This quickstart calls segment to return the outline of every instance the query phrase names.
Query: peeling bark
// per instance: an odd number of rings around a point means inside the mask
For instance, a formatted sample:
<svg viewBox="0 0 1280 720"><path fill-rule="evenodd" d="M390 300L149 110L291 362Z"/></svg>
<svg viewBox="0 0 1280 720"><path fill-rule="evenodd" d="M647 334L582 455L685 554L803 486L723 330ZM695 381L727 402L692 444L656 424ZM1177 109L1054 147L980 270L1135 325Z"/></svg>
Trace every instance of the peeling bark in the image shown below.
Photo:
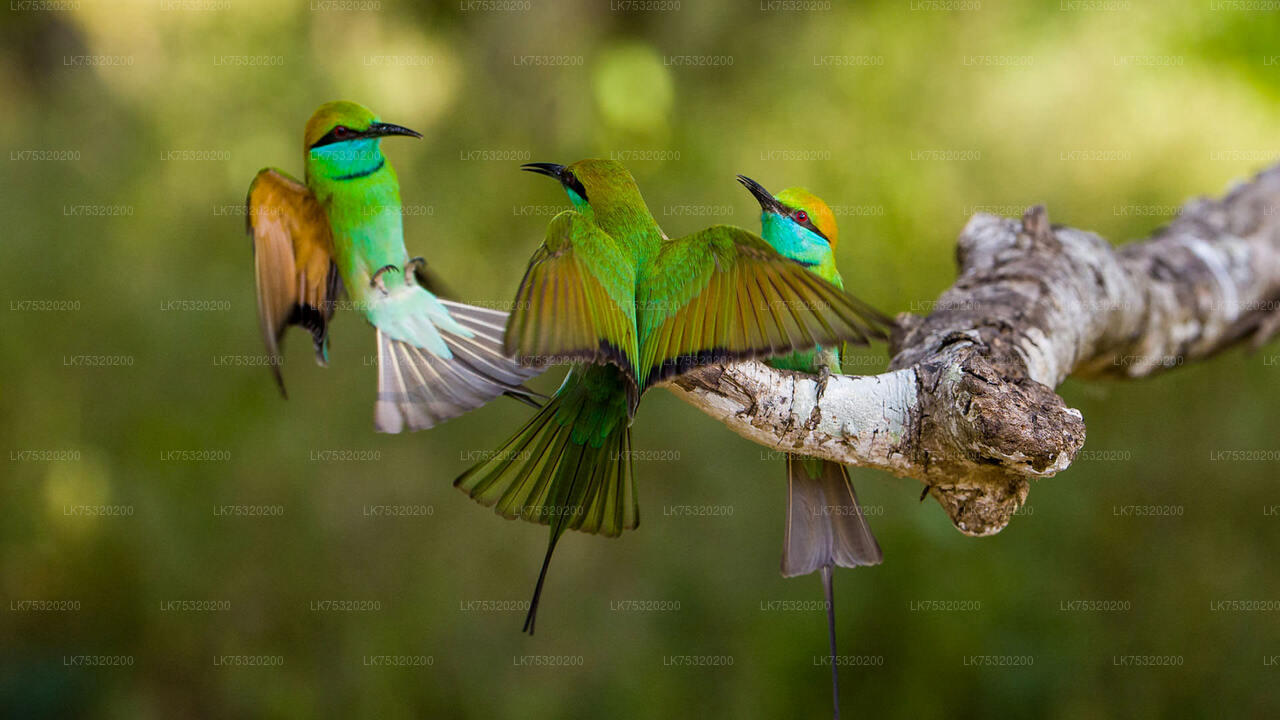
<svg viewBox="0 0 1280 720"><path fill-rule="evenodd" d="M889 371L875 376L831 376L822 387L816 376L773 369L759 362L702 368L669 383L672 392L756 443L921 480L961 532L976 536L998 533L1027 498L1031 478L1050 477L1067 468L1085 441L1085 421L1053 391L1067 376L1140 378L1206 357L1247 339L1257 346L1280 330L1280 166L1275 166L1217 200L1198 199L1186 204L1178 218L1148 239L1114 247L1094 233L1050 225L1043 206L1031 207L1020 221L979 213L970 219L958 239L959 276L927 317L901 313L890 347Z"/></svg>

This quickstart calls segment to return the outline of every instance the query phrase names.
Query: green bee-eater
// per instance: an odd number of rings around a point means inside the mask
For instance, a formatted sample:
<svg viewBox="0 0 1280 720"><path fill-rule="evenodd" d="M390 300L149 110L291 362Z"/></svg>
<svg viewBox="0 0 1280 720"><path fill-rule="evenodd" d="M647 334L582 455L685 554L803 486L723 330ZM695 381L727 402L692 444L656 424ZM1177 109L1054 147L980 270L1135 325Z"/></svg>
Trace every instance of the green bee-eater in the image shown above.
<svg viewBox="0 0 1280 720"><path fill-rule="evenodd" d="M839 718L838 675L832 576L834 567L854 567L879 564L884 556L866 521L846 468L839 463L789 453L786 457L788 504L781 572L785 578L821 571L827 609L835 715ZM834 252L839 234L834 214L826 203L803 188L788 188L774 197L755 181L740 175L738 179L761 203L762 236L781 254L841 289L844 284L835 263ZM839 347L819 345L768 361L774 368L826 375L841 372Z"/></svg>
<svg viewBox="0 0 1280 720"><path fill-rule="evenodd" d="M564 186L574 208L555 216L521 283L506 331L506 350L529 362L576 362L554 397L492 457L465 472L454 484L504 516L549 524L550 536L524 629L533 633L539 597L555 545L566 529L615 536L638 525L637 495L632 479L629 427L642 393L654 384L704 364L722 363L844 341L863 342L882 333L873 313L834 286L782 256L760 237L736 227L715 226L682 238L669 239L655 221L630 173L617 162L589 159L566 166L536 162L523 168L553 177Z"/></svg>
<svg viewBox="0 0 1280 720"><path fill-rule="evenodd" d="M366 107L342 100L321 105L307 123L304 135L305 184L275 168L259 171L248 191L248 227L253 243L260 323L277 382L283 394L279 345L287 326L298 324L311 332L318 364L326 365L328 325L343 289L378 332L379 387L375 408L375 428L385 432L423 429L477 407L504 393L538 406L521 383L541 370L515 362L503 349L502 335L507 313L439 299L420 284L424 260L409 257L403 240L402 213L398 179L380 146L381 138L391 136L423 137L413 130L382 122Z"/></svg>

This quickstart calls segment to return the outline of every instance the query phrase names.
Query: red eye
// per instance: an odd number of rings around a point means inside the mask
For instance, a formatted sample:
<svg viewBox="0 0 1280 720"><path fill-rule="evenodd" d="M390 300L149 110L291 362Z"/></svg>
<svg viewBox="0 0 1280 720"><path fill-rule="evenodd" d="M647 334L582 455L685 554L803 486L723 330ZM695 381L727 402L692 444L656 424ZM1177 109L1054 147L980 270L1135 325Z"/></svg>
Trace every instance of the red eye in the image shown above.
<svg viewBox="0 0 1280 720"><path fill-rule="evenodd" d="M801 223L808 222L808 217L807 213L803 210L798 210L793 216L795 220Z"/></svg>
<svg viewBox="0 0 1280 720"><path fill-rule="evenodd" d="M351 132L349 128L345 126L340 125L335 127L333 131L335 136L340 138L348 136Z"/></svg>

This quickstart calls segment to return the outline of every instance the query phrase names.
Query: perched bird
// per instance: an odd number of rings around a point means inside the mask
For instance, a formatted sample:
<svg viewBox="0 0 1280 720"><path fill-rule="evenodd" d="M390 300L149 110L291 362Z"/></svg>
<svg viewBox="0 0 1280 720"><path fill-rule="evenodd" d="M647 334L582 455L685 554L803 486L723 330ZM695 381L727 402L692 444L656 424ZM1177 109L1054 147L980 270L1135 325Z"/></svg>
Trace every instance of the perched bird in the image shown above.
<svg viewBox="0 0 1280 720"><path fill-rule="evenodd" d="M614 536L639 524L638 502L631 467L629 426L644 390L702 364L722 363L844 341L863 342L881 332L864 307L831 284L784 257L760 237L739 228L717 225L682 238L668 239L650 213L631 174L617 162L589 159L569 165L531 163L522 167L561 182L574 207L551 220L542 246L535 252L519 288L506 331L506 349L526 362L574 363L560 388L541 410L493 455L461 475L454 485L502 515L550 525L550 536L524 629L532 634L547 567L560 536L568 529Z"/></svg>
<svg viewBox="0 0 1280 720"><path fill-rule="evenodd" d="M837 462L787 453L788 504L781 572L787 578L821 571L827 609L835 715L839 717L838 672L833 594L833 568L878 565L884 556L867 523L846 468ZM780 254L843 290L843 282L833 257L839 234L834 215L826 203L802 188L789 188L774 196L753 180L739 174L738 179L762 206L762 235ZM840 372L840 350L836 345L816 345L767 361L775 368L818 374L825 380L831 374ZM883 316L877 318L879 325L888 326L892 322Z"/></svg>
<svg viewBox="0 0 1280 720"><path fill-rule="evenodd" d="M263 336L281 392L285 389L279 368L281 340L289 325L300 325L311 333L319 365L327 363L328 327L344 287L351 300L377 330L379 379L374 425L382 432L424 429L482 405L504 393L538 407L534 394L521 384L542 370L517 363L503 350L502 335L507 313L443 300L423 287L425 261L408 256L403 238L402 213L397 176L380 148L383 136L423 137L413 130L380 121L369 109L352 102L341 101L322 104L307 122L304 137L305 184L277 169L268 167L257 174L248 191L248 230L253 240L258 306Z"/></svg>

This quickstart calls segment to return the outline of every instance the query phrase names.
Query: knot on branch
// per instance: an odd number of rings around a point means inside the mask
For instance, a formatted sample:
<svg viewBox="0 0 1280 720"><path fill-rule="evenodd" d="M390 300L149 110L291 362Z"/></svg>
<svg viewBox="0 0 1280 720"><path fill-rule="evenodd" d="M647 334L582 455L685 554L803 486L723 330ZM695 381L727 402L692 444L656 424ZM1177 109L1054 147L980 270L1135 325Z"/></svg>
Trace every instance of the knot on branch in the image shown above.
<svg viewBox="0 0 1280 720"><path fill-rule="evenodd" d="M1081 415L1047 387L1010 371L1009 363L992 361L985 346L969 344L957 347L937 359L921 363L918 369L925 405L919 450L929 489L960 531L973 535L987 535L1001 530L1028 495L1028 478L1049 476L1067 467L1083 445L1086 430Z"/></svg>
<svg viewBox="0 0 1280 720"><path fill-rule="evenodd" d="M1050 475L1067 466L1084 443L1085 427L1079 412L1066 406L1061 397L1040 383L1011 374L1007 367L997 367L971 346L958 352L959 381L952 390L956 405L964 410L955 417L960 421L954 438L958 448L966 448L975 462L1006 467L1020 475Z"/></svg>
<svg viewBox="0 0 1280 720"><path fill-rule="evenodd" d="M1026 480L1021 478L1009 478L1007 483L976 486L929 486L928 491L939 504L957 529L969 536L982 537L996 534L1008 524L1014 514L1026 500L1029 490Z"/></svg>

